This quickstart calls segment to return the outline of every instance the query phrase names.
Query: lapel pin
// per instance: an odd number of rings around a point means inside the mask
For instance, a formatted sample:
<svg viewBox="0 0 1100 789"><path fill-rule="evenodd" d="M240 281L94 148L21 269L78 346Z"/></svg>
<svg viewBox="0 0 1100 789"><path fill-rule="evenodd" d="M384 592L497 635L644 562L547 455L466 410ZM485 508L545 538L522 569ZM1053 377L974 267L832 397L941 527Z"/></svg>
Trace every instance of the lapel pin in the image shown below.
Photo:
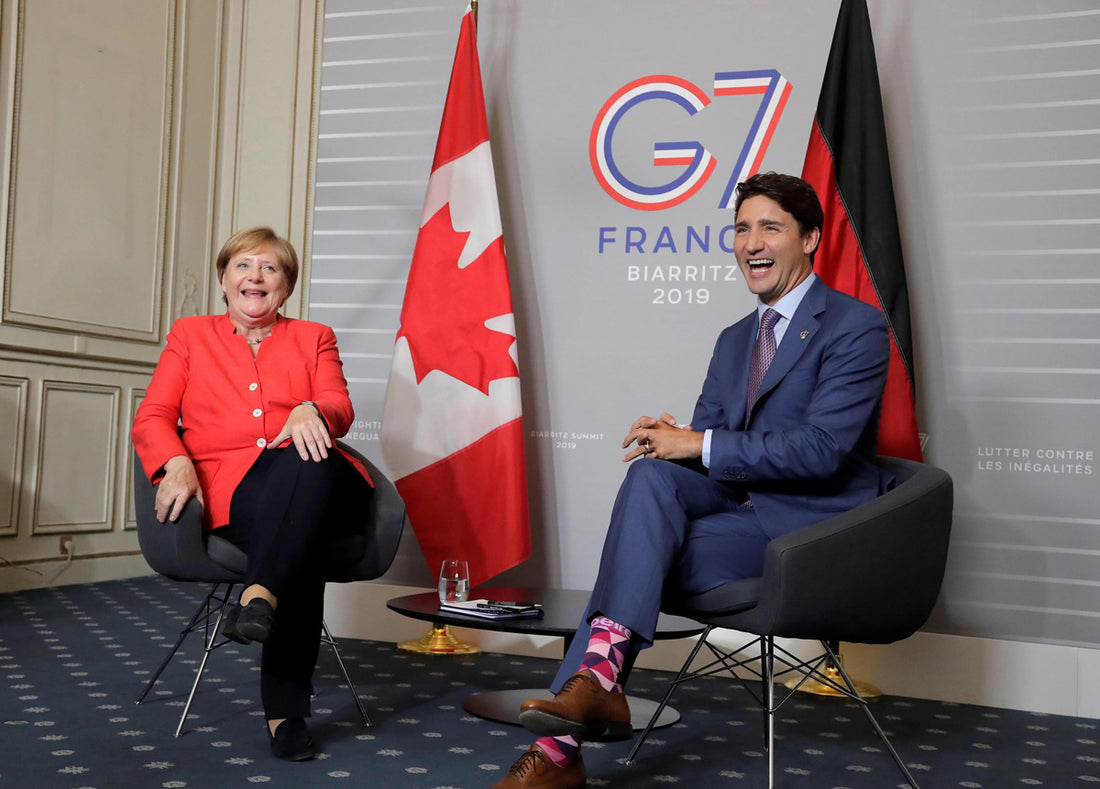
<svg viewBox="0 0 1100 789"><path fill-rule="evenodd" d="M809 333L807 330L803 330L800 335L800 339L804 340L808 337Z"/></svg>

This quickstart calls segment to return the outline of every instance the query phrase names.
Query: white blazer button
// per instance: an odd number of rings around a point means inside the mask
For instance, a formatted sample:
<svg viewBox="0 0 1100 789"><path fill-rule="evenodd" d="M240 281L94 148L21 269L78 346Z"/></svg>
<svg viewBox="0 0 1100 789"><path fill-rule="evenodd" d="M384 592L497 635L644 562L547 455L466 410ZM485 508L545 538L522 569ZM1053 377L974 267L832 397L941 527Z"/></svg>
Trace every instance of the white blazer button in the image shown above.
<svg viewBox="0 0 1100 789"><path fill-rule="evenodd" d="M257 408L253 410L252 414L254 417L258 417L262 415L263 411L259 408Z"/></svg>
<svg viewBox="0 0 1100 789"><path fill-rule="evenodd" d="M261 448L266 446L267 442L265 438L261 438L256 441L257 446L261 447Z"/></svg>
<svg viewBox="0 0 1100 789"><path fill-rule="evenodd" d="M254 391L258 389L258 383L254 382L249 385L249 389L250 391Z"/></svg>

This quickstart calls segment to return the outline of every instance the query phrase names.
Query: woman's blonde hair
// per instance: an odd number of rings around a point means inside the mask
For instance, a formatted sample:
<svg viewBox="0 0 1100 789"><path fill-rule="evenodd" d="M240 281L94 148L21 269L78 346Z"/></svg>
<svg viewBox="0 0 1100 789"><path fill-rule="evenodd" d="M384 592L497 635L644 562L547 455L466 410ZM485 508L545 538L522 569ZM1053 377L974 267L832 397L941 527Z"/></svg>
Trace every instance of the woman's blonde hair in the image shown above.
<svg viewBox="0 0 1100 789"><path fill-rule="evenodd" d="M229 261L238 253L262 247L268 247L274 252L287 283L287 298L292 294L298 278L299 266L297 254L292 244L280 236L271 228L264 225L237 231L224 244L218 254L216 261L217 280L221 281Z"/></svg>

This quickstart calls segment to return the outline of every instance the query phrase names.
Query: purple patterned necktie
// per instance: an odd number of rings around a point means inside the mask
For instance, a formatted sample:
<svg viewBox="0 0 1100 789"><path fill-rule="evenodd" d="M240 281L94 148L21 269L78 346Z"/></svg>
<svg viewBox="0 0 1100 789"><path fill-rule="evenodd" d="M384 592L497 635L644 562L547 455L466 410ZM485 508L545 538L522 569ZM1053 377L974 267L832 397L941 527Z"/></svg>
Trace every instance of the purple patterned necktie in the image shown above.
<svg viewBox="0 0 1100 789"><path fill-rule="evenodd" d="M747 415L750 414L757 398L757 393L776 352L776 342L773 329L780 316L779 312L769 308L762 317L751 360L748 386Z"/></svg>

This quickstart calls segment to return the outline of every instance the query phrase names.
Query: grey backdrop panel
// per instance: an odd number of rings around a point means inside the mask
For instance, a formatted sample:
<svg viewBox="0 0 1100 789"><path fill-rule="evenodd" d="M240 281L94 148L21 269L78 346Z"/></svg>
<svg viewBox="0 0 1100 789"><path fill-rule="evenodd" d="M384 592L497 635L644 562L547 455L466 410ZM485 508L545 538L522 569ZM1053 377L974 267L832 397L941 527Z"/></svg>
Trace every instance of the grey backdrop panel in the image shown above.
<svg viewBox="0 0 1100 789"><path fill-rule="evenodd" d="M1100 14L1091 0L1004 1L870 0L912 298L921 429L929 435L928 459L952 472L958 484L956 535L943 600L929 627L942 632L1088 645L1100 644L1100 522L1096 481L1100 358L1100 101ZM634 417L663 410L688 419L718 331L753 307L720 236L733 217L717 205L760 99L714 95L715 72L776 69L794 86L762 168L799 173L839 3L804 0L682 3L619 0L585 3L482 0L479 44L519 333L535 556L500 580L590 587L613 495L623 474L620 443ZM392 347L464 1L418 6L373 0L327 0L310 316L336 327L358 415L350 440L378 461L377 431ZM646 102L625 116L615 139L616 158L630 178L655 186L677 173L650 162L654 141L699 140L719 160L699 194L664 211L640 211L617 203L598 184L589 161L589 134L602 104L626 83L657 73L680 77L710 96L711 104L693 117L668 102ZM410 534L389 579L430 585L430 575ZM710 231L709 249L688 240Z"/></svg>

